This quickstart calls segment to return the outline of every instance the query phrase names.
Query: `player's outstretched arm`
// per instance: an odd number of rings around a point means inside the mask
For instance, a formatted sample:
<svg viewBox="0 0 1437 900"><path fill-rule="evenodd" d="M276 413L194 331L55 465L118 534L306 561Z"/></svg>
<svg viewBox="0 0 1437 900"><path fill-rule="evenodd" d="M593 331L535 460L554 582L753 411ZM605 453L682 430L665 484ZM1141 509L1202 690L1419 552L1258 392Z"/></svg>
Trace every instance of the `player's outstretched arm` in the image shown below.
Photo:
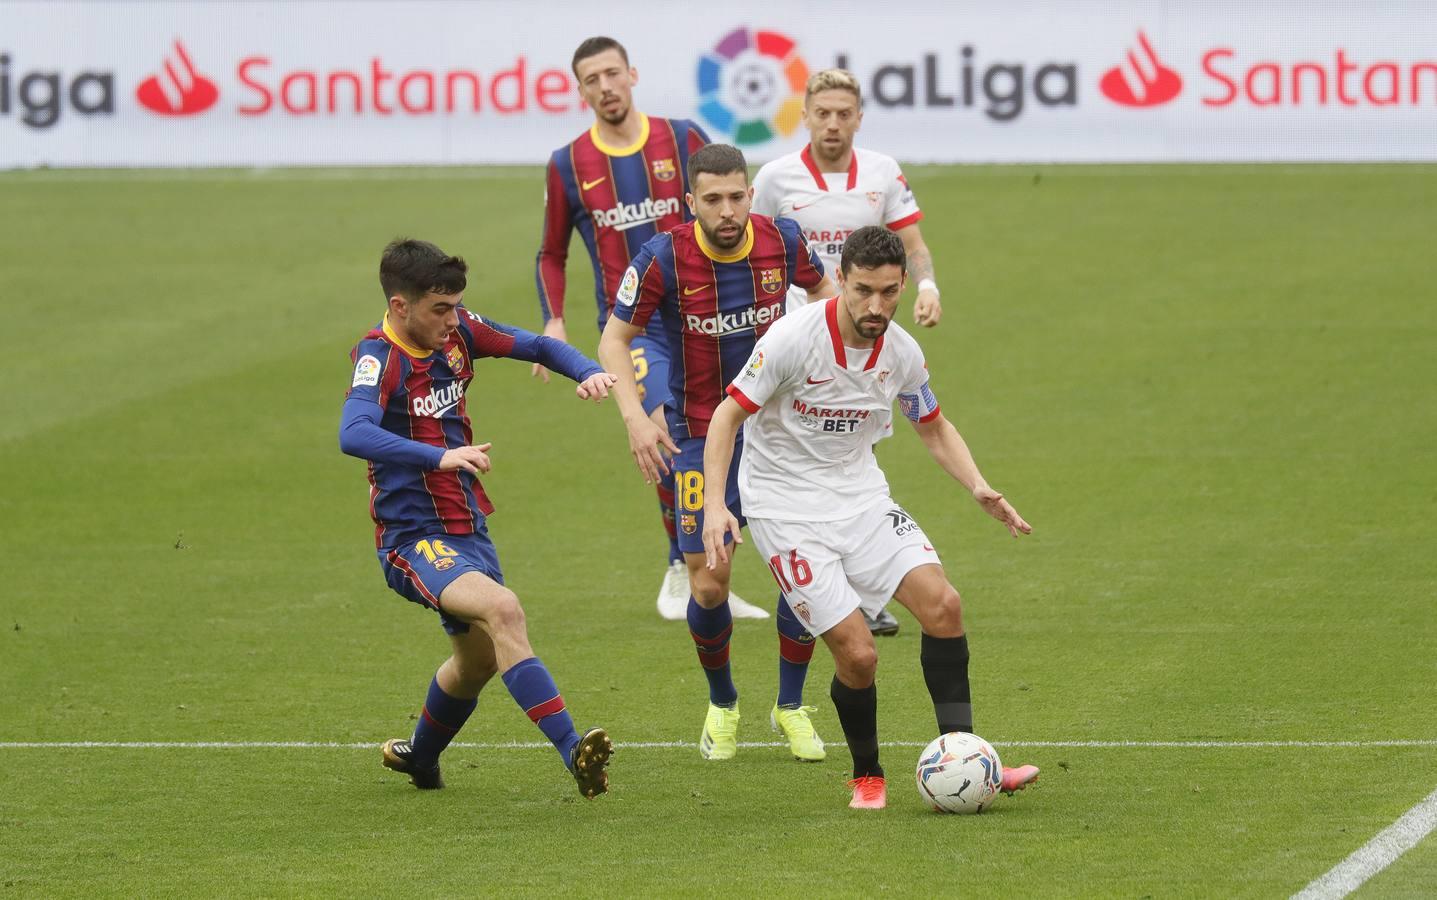
<svg viewBox="0 0 1437 900"><path fill-rule="evenodd" d="M610 388L628 433L630 448L636 464L648 484L654 484L670 472L663 450L676 455L679 449L669 435L645 414L638 392L630 350L633 339L643 330L615 316L610 316L600 340L598 352L601 365L616 378Z"/></svg>
<svg viewBox="0 0 1437 900"><path fill-rule="evenodd" d="M735 544L742 544L739 521L726 506L725 490L736 436L739 428L749 415L732 397L727 397L718 406L710 422L705 439L704 460L704 486L711 486L705 490L703 537L707 569L714 569L716 565L729 563L729 553L724 541L727 535L732 535Z"/></svg>
<svg viewBox="0 0 1437 900"><path fill-rule="evenodd" d="M579 383L576 389L577 396L581 399L592 400L596 403L600 403L609 396L611 390L618 380L617 376L608 372L600 372L590 376Z"/></svg>
<svg viewBox="0 0 1437 900"><path fill-rule="evenodd" d="M930 421L914 423L914 427L924 442L930 454L944 470L963 485L986 512L1005 525L1014 538L1032 531L1031 527L1016 511L1001 494L988 485L979 470L966 443L955 427L939 412Z"/></svg>
<svg viewBox="0 0 1437 900"><path fill-rule="evenodd" d="M567 333L563 317L554 316L545 323L542 333L543 336L567 344ZM541 378L544 383L549 383L549 369L541 363L534 362L531 369L531 376Z"/></svg>
<svg viewBox="0 0 1437 900"><path fill-rule="evenodd" d="M427 471L437 469L444 454L443 448L405 438L384 429L381 425L383 410L378 404L365 397L351 396L346 400L342 409L339 437L340 448L343 453L373 462L385 462L416 467Z"/></svg>

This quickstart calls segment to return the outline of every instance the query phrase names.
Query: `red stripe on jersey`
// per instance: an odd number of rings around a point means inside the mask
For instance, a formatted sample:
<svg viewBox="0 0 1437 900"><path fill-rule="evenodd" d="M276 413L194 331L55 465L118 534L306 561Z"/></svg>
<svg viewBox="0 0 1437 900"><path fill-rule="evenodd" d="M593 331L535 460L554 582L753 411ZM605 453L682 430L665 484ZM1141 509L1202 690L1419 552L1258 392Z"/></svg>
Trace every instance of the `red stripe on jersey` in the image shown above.
<svg viewBox="0 0 1437 900"><path fill-rule="evenodd" d="M596 209L607 210L616 208L619 202L616 184L609 156L594 144L590 133L586 132L570 145L571 160L581 203L587 215ZM594 226L597 262L603 281L607 307L611 311L620 280L630 261L627 243L623 233L612 228Z"/></svg>
<svg viewBox="0 0 1437 900"><path fill-rule="evenodd" d="M688 148L690 156L708 143L705 140L696 129L690 128L688 131ZM687 176L686 172L681 174L686 181Z"/></svg>
<svg viewBox="0 0 1437 900"><path fill-rule="evenodd" d="M435 514L448 533L465 534L473 532L473 518L457 471L431 470L423 474L422 479L426 490L430 496ZM414 414L411 409L408 417L412 439L439 448L447 447L441 418ZM418 362L406 385L411 398L423 396L433 390L433 378L428 374L428 363Z"/></svg>
<svg viewBox="0 0 1437 900"><path fill-rule="evenodd" d="M799 273L788 271L788 248L781 233L772 218L764 216L751 216L749 221L753 224L754 242L748 258L753 280L753 292L755 309L777 303L781 305L786 297L787 286L795 281ZM763 285L762 272L778 267L782 278L775 291L768 291ZM797 254L799 271L812 268L805 263L809 252L806 244L801 244ZM755 327L755 338L762 338L776 318Z"/></svg>
<svg viewBox="0 0 1437 900"><path fill-rule="evenodd" d="M677 201L677 211L660 217L654 224L657 232L665 232L684 222L684 180L679 168L677 137L669 120L650 117L650 136L641 149L650 195L655 201L673 199ZM668 164L655 169L656 163L662 164L665 160ZM660 177L660 172L667 173L667 178Z"/></svg>
<svg viewBox="0 0 1437 900"><path fill-rule="evenodd" d="M757 413L761 407L749 398L735 385L730 385L727 389L727 393L744 409L750 414Z"/></svg>
<svg viewBox="0 0 1437 900"><path fill-rule="evenodd" d="M915 224L923 218L923 212L920 210L893 222L887 223L887 227L892 230L896 231L909 225Z"/></svg>
<svg viewBox="0 0 1437 900"><path fill-rule="evenodd" d="M722 363L718 338L689 330L683 325L689 315L702 319L716 318L719 314L716 267L698 246L694 233L698 223L690 223L671 232L674 248L675 283L671 289L678 302L684 379L683 413L688 421L690 437L697 437L706 432L706 425L723 394Z"/></svg>
<svg viewBox="0 0 1437 900"><path fill-rule="evenodd" d="M557 695L551 699L542 703L526 709L526 713L531 720L536 723L548 716L564 711L565 705L561 695Z"/></svg>
<svg viewBox="0 0 1437 900"><path fill-rule="evenodd" d="M835 358L838 365L846 368L846 354L838 324L837 313L838 298L835 297L827 301L825 308L825 318L830 335Z"/></svg>
<svg viewBox="0 0 1437 900"><path fill-rule="evenodd" d="M935 409L918 420L920 424L926 423L936 418L941 413L941 408L935 407Z"/></svg>
<svg viewBox="0 0 1437 900"><path fill-rule="evenodd" d="M800 154L801 160L809 171L819 188L825 191L829 190L824 174L819 168L812 154L812 145L810 144L804 147ZM856 153L850 151L850 163L847 170L847 180L845 190L850 191L856 187L858 170Z"/></svg>

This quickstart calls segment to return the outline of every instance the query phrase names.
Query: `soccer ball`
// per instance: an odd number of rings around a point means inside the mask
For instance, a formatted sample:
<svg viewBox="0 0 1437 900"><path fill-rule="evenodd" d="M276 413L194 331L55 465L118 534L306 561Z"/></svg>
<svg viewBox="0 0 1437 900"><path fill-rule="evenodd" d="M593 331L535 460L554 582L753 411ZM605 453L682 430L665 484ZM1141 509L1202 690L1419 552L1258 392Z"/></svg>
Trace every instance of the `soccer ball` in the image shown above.
<svg viewBox="0 0 1437 900"><path fill-rule="evenodd" d="M954 732L939 736L924 749L917 764L916 777L917 788L922 799L939 812L978 814L989 808L997 798L1001 787L1002 767L998 754L985 740L973 734Z"/></svg>

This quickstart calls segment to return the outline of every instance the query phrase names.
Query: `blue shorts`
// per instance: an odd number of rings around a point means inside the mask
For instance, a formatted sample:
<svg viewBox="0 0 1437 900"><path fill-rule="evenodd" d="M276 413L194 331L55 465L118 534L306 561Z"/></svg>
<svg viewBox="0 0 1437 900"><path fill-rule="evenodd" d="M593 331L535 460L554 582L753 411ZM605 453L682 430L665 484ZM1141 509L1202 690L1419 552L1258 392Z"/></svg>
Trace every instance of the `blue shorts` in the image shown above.
<svg viewBox="0 0 1437 900"><path fill-rule="evenodd" d="M705 438L676 438L680 451L672 460L675 489L675 507L678 520L678 546L683 553L704 553L702 537L704 497L705 493L703 457ZM728 474L725 495L726 504L742 526L747 524L742 512L738 485L738 470L744 444L740 437L736 442ZM725 544L731 539L726 536Z"/></svg>
<svg viewBox="0 0 1437 900"><path fill-rule="evenodd" d="M631 355L640 398L645 413L650 414L664 405L671 396L669 383L670 369L670 356L668 343L661 334L650 335L646 333L636 336L631 343Z"/></svg>
<svg viewBox="0 0 1437 900"><path fill-rule="evenodd" d="M478 572L503 585L503 578L496 550L487 534L487 530L482 528L478 533L463 535L439 533L390 549L379 549L378 556L386 581L393 590L409 600L438 611L444 631L451 635L467 633L470 627L467 623L449 616L440 609L439 599L445 589L462 574L472 571Z"/></svg>

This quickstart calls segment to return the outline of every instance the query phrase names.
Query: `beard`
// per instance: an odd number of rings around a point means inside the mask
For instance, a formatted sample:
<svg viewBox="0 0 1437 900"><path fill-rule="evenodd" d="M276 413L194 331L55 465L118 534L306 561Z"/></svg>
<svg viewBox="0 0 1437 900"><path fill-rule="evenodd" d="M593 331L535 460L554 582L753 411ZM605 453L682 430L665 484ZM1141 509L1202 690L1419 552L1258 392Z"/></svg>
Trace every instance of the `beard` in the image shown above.
<svg viewBox="0 0 1437 900"><path fill-rule="evenodd" d="M632 109L631 105L623 104L611 112L606 110L601 106L598 109L598 114L607 124L614 125L622 124L626 120Z"/></svg>
<svg viewBox="0 0 1437 900"><path fill-rule="evenodd" d="M864 339L874 339L884 334L891 320L883 317L863 317L855 321L856 330Z"/></svg>
<svg viewBox="0 0 1437 900"><path fill-rule="evenodd" d="M731 236L726 237L711 230L700 220L699 225L708 243L718 249L727 251L736 248L744 240L745 228L740 224Z"/></svg>

